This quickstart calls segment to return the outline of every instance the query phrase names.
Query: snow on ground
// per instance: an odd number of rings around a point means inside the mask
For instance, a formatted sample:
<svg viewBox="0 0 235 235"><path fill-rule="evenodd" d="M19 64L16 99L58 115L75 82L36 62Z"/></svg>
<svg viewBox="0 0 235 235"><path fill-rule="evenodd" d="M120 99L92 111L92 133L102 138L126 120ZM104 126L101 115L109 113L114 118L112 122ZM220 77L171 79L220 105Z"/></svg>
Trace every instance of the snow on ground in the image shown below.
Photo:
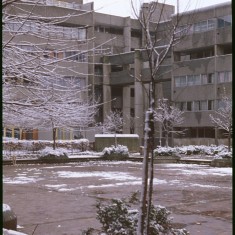
<svg viewBox="0 0 235 235"><path fill-rule="evenodd" d="M76 178L93 177L99 177L101 181L101 179L115 180L119 181L128 180L141 180L141 178L135 177L130 175L130 174L122 172L108 172L104 171L96 172L98 171L92 172L75 172L63 171L59 171L58 173L57 171L58 177L65 178Z"/></svg>
<svg viewBox="0 0 235 235"><path fill-rule="evenodd" d="M23 177L25 176L17 176L13 178L5 178L3 175L3 181L4 183L13 184L20 184L35 183L40 180L43 178L37 178L37 176Z"/></svg>
<svg viewBox="0 0 235 235"><path fill-rule="evenodd" d="M19 184L40 183L40 180L45 180L43 173L47 168L49 171L49 177L47 176L47 184L44 185L49 191L54 190L61 192L79 190L86 188L98 188L126 186L137 185L141 185L142 181L141 178L134 175L130 172L112 171L112 167L119 165L121 170L121 165L125 164L129 168L136 168L140 169L142 163L126 161L114 161L110 162L101 161L97 162L87 162L78 164L72 163L64 165L45 166L37 168L33 168L25 169L22 173L21 168L16 168L14 177L5 177L3 174L3 183L10 184ZM166 170L170 172L176 170L178 175L200 175L204 176L209 175L222 176L232 175L232 168L213 168L208 166L191 164L162 164L163 167L159 168L155 168L156 172L166 171ZM154 181L154 185L162 184L181 185L184 187L206 187L217 188L218 186L211 184L200 184L194 185L193 183L185 182L176 179L174 180L167 180L155 178ZM78 185L75 188L71 183L66 184L62 183L63 179L77 179L93 178L99 183L95 186L94 181L90 181L90 183L84 186ZM107 166L107 171L73 171L71 170L77 167L91 167L103 167ZM55 184L49 182L49 181L57 179Z"/></svg>
<svg viewBox="0 0 235 235"><path fill-rule="evenodd" d="M27 234L20 232L12 230L8 230L3 228L3 235L27 235Z"/></svg>
<svg viewBox="0 0 235 235"><path fill-rule="evenodd" d="M174 170L180 168L182 168L181 173L184 174L197 174L206 175L210 174L223 176L224 175L232 175L232 168L230 167L226 167L220 168L204 166L200 165L192 164L166 164L165 167L167 167L167 170Z"/></svg>

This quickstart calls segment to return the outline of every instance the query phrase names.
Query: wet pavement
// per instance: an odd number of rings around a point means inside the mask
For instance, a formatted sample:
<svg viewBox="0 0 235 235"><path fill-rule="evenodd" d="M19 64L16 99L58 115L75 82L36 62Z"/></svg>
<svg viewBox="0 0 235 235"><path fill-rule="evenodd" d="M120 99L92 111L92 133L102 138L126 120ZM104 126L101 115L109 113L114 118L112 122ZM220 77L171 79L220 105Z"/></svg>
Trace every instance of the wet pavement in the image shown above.
<svg viewBox="0 0 235 235"><path fill-rule="evenodd" d="M3 202L9 205L17 215L18 223L18 231L31 235L81 235L82 231L90 227L99 228L100 224L96 219L96 210L95 206L98 199L105 201L114 198L120 198L129 196L141 187L142 163L126 161L127 162L114 162L93 161L89 162L73 163L48 165L44 164L7 166L3 166ZM189 231L191 235L232 235L232 168L215 168L203 165L187 164L155 164L155 172L153 200L155 205L165 206L172 212L173 222L178 228L184 227Z"/></svg>

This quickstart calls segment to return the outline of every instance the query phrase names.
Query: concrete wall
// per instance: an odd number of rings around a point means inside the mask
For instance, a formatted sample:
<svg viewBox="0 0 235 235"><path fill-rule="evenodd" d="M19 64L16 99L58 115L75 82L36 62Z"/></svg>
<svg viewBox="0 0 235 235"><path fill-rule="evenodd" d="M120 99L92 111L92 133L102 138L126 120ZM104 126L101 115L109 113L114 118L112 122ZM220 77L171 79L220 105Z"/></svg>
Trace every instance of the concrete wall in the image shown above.
<svg viewBox="0 0 235 235"><path fill-rule="evenodd" d="M139 136L135 134L127 134L129 135L121 134L116 134L118 144L121 145L127 146L129 150L129 152L139 152ZM95 150L100 152L101 151L106 147L110 147L111 145L115 145L115 139L114 134L96 134L95 137Z"/></svg>
<svg viewBox="0 0 235 235"><path fill-rule="evenodd" d="M204 145L208 146L211 145L215 145L215 141L216 142L214 138L182 138L178 139L174 139L174 146L179 146L196 145ZM218 145L228 145L228 140L226 139L218 139Z"/></svg>

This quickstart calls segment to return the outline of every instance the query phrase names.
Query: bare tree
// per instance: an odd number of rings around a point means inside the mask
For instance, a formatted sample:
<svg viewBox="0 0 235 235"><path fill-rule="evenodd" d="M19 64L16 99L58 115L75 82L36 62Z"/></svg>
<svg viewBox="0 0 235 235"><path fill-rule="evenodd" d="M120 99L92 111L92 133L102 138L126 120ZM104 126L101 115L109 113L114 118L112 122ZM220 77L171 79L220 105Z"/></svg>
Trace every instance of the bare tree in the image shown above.
<svg viewBox="0 0 235 235"><path fill-rule="evenodd" d="M224 130L228 133L228 150L231 151L231 145L232 127L232 100L231 96L227 96L224 91L224 95L222 97L220 104L221 108L220 106L215 112L215 114L210 114L210 118L212 123L218 128Z"/></svg>
<svg viewBox="0 0 235 235"><path fill-rule="evenodd" d="M169 135L170 133L174 133L181 134L182 132L183 131L179 132L175 130L174 131L174 126L177 126L183 123L184 122L184 118L183 116L184 112L173 106L170 106L168 99L166 99L162 98L164 99L160 99L159 98L157 107L154 111L154 120L160 123L161 128L162 128L165 133L166 137L166 145L168 148L169 144Z"/></svg>
<svg viewBox="0 0 235 235"><path fill-rule="evenodd" d="M89 15L92 11L79 9L59 11L55 13L45 6L45 1L38 0L34 1L30 0L11 0L2 2L2 11L3 15L2 19L3 31L2 49L3 57L2 69L3 99L3 125L24 128L48 128L50 125L55 135L55 129L59 127L71 128L85 127L92 123L93 116L95 112L96 103L90 101L89 93L90 87L87 87L88 68L89 64L88 57L94 53L93 38L88 38L89 27L86 25L91 23Z"/></svg>
<svg viewBox="0 0 235 235"><path fill-rule="evenodd" d="M106 116L103 123L101 125L103 132L103 133L107 133L114 134L115 142L115 147L117 147L117 138L116 134L122 132L123 128L123 121L122 112L121 112L117 110L115 111L111 111L109 115L106 115Z"/></svg>
<svg viewBox="0 0 235 235"><path fill-rule="evenodd" d="M144 155L143 162L142 185L139 214L138 222L137 235L149 234L150 211L152 204L153 178L154 167L153 163L154 155L154 135L155 131L154 122L155 96L155 86L157 82L157 78L159 74L160 68L164 61L171 52L171 48L178 43L183 36L182 30L186 30L177 28L179 21L179 16L178 12L171 21L167 20L165 17L165 0L163 4L158 1L153 1L141 9L140 14L136 12L133 1L131 1L133 11L141 26L143 38L142 40L143 44L143 52L147 57L148 65L150 73L150 78L148 95L149 99L148 105L148 109L145 114L144 141ZM150 168L149 165L149 158L150 160Z"/></svg>

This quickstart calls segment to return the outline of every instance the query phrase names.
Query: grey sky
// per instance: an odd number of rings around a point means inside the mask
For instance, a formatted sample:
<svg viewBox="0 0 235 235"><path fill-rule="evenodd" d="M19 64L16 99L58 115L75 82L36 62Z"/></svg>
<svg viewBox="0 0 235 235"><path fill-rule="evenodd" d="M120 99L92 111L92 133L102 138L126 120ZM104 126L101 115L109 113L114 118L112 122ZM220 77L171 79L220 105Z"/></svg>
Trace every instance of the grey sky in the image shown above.
<svg viewBox="0 0 235 235"><path fill-rule="evenodd" d="M84 0L84 3L93 2L94 2L94 7L97 12L99 12L113 15L124 16L130 16L133 18L134 16L132 11L131 4L130 5L131 0ZM231 0L183 0L179 0L179 11L181 12L198 8L209 6L226 2L231 2ZM141 1L142 2L149 2L152 0L133 0L135 5L135 6L139 6ZM177 0L167 0L165 1L168 5L169 4L177 6ZM159 2L164 2L164 0L159 0Z"/></svg>

